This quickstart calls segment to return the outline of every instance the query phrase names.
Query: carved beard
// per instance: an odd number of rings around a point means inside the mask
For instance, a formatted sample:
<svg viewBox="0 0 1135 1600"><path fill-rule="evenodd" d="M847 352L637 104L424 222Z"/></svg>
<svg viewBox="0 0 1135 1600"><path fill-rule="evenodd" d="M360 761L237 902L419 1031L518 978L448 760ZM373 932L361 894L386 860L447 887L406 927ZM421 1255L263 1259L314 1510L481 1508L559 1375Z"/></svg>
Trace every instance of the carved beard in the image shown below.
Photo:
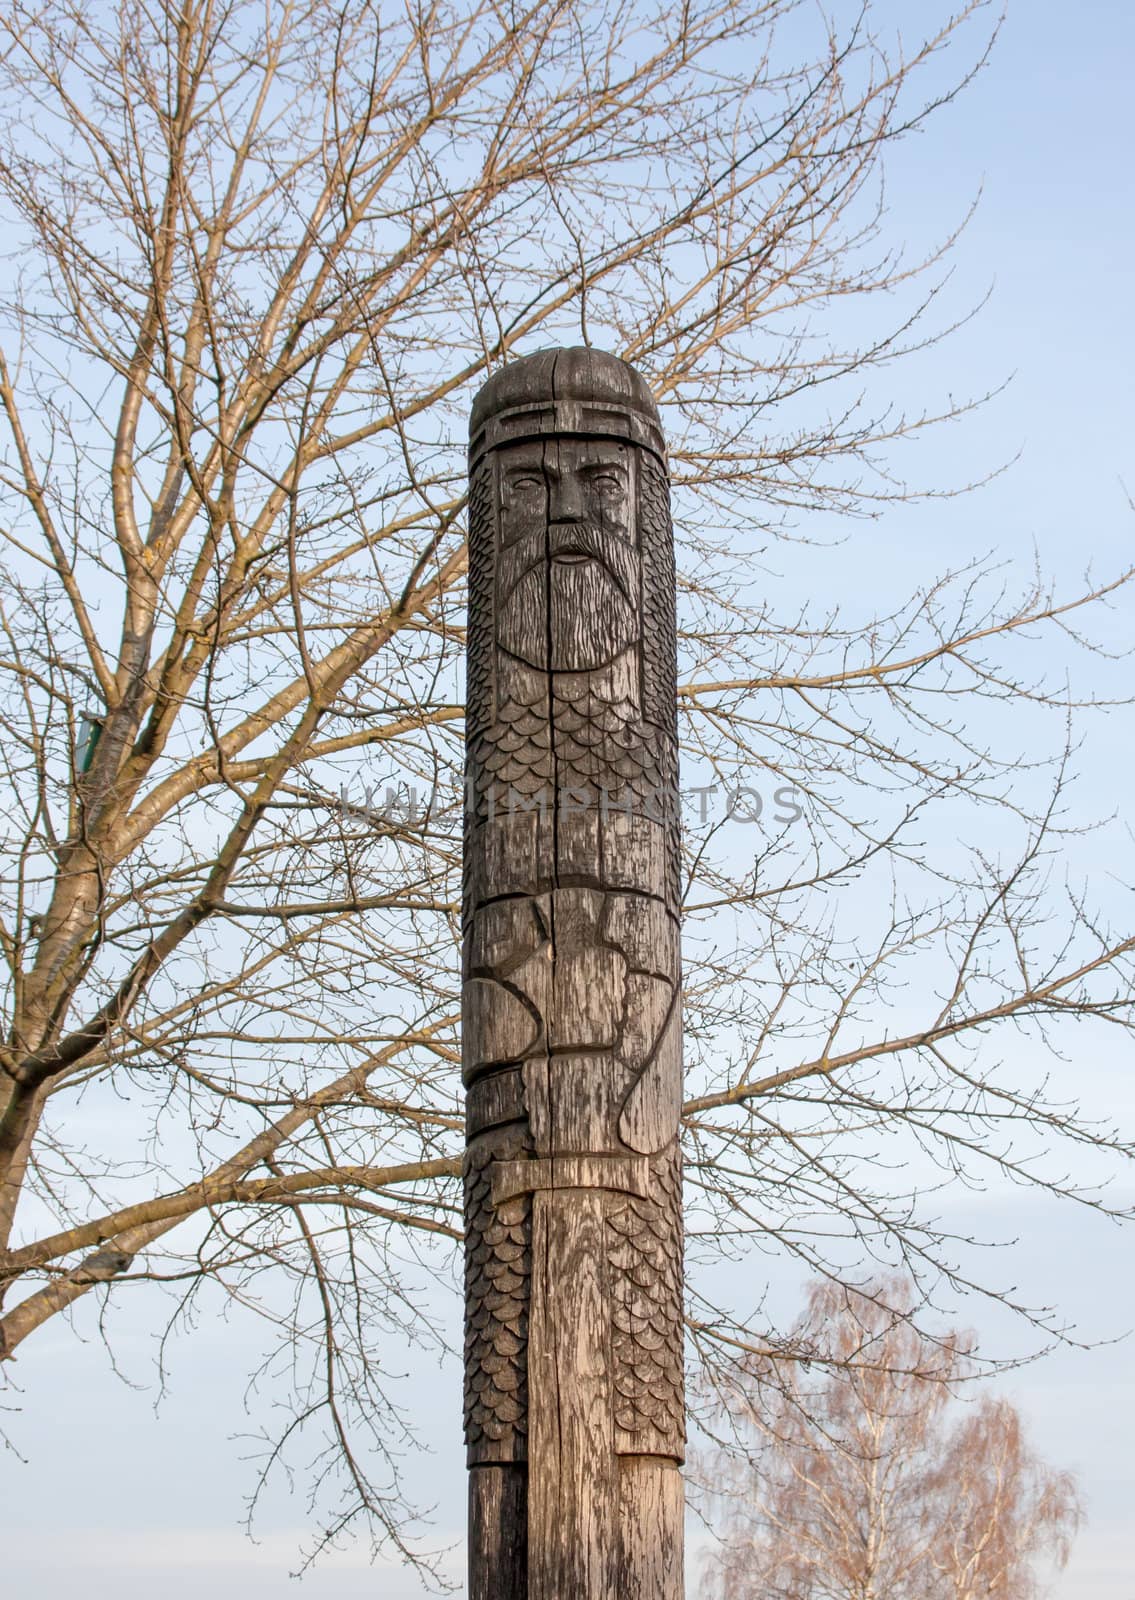
<svg viewBox="0 0 1135 1600"><path fill-rule="evenodd" d="M559 672L594 671L609 663L635 640L638 634L639 555L635 549L605 529L593 526L556 524L549 532L536 529L501 554L501 598L497 629L498 644L534 668Z"/></svg>

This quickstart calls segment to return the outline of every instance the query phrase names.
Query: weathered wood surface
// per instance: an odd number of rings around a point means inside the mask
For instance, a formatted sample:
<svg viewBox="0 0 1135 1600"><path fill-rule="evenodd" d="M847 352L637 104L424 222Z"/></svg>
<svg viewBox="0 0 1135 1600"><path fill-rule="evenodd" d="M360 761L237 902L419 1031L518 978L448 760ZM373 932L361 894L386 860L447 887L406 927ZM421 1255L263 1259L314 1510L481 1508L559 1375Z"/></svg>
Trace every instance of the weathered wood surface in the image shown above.
<svg viewBox="0 0 1135 1600"><path fill-rule="evenodd" d="M522 1595L527 1592L527 1469L524 1463L499 1464L472 1466L470 1473L468 1534L469 1568L468 1600L493 1600Z"/></svg>
<svg viewBox="0 0 1135 1600"><path fill-rule="evenodd" d="M464 943L463 1074L467 1090L466 1433L470 1480L470 1596L475 1600L675 1600L682 1594L682 1376L678 826L673 549L663 440L650 390L626 363L586 350L546 351L503 368L476 397L471 423L470 551Z"/></svg>

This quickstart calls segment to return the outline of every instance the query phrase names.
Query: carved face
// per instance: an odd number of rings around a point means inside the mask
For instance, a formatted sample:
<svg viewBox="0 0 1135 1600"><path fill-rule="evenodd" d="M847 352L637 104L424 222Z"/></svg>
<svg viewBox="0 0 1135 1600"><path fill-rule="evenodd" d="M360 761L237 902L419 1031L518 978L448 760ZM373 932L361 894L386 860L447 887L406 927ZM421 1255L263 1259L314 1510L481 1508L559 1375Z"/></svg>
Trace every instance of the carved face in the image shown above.
<svg viewBox="0 0 1135 1600"><path fill-rule="evenodd" d="M536 669L571 672L596 670L611 661L637 639L641 566L637 537L634 448L617 441L571 437L509 445L497 452L497 528L498 546L497 641L501 647Z"/></svg>

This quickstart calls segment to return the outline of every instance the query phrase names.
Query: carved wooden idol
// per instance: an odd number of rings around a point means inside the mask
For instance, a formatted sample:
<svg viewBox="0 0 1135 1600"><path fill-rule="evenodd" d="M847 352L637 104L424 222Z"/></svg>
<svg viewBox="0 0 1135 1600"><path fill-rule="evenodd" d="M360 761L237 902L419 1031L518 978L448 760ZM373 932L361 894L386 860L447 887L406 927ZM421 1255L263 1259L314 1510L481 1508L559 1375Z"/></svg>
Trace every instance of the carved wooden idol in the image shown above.
<svg viewBox="0 0 1135 1600"><path fill-rule="evenodd" d="M646 383L622 360L587 349L545 351L505 366L478 393L471 417L463 1041L463 1074L467 1092L466 1434L470 1472L470 1600L676 1600L682 1593L683 1442L681 1169L678 1143L681 1067L674 568L667 467L658 414Z"/></svg>

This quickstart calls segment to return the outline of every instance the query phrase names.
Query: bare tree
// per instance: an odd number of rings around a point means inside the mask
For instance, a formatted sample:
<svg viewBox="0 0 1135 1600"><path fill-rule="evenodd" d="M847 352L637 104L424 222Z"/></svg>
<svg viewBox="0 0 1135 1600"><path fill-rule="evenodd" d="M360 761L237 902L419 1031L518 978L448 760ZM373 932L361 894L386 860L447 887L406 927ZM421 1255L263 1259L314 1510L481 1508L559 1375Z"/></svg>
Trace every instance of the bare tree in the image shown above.
<svg viewBox="0 0 1135 1600"><path fill-rule="evenodd" d="M977 0L906 48L855 4L830 23L793 0L693 0L676 7L549 0L384 7L311 0L127 0L101 7L16 0L0 21L0 191L12 273L3 300L3 525L4 1044L0 1062L0 1352L82 1302L173 1301L172 1327L220 1293L277 1327L296 1415L266 1446L269 1466L315 1458L329 1535L360 1513L404 1547L405 1506L364 1469L398 1436L397 1398L380 1358L387 1337L442 1338L409 1285L450 1271L460 1147L456 1023L466 404L475 385L509 356L550 342L595 341L640 365L664 406L680 500L683 740L707 816L692 804L687 865L687 1143L694 1230L720 1249L770 1242L830 1266L818 1210L861 1248L959 1276L950 1242L870 1157L874 1140L969 1173L988 1165L1077 1193L1075 1164L1037 1165L1041 1145L1131 1153L1045 1086L1045 1067L1069 1026L1129 1027L1132 940L1080 892L1047 882L1047 855L1066 827L1058 795L1069 720L1091 710L1066 692L1066 672L1090 646L1093 608L1123 596L1126 575L1064 595L969 561L876 617L785 600L763 552L791 563L800 519L865 514L904 496L902 445L958 404L901 415L881 388L890 367L946 331L936 300L951 233L921 262L891 246L881 184L886 151L946 107L984 58L990 33ZM757 1338L733 1313L694 1299L690 1327L709 1357ZM736 841L720 808L745 788L783 820ZM1024 1083L997 1061L997 1034L1031 1038L1036 1073ZM884 1008L901 976L902 1026Z"/></svg>
<svg viewBox="0 0 1135 1600"><path fill-rule="evenodd" d="M798 1347L820 1363L815 1371L795 1363L790 1375L753 1360L728 1394L731 1428L742 1449L723 1449L704 1463L707 1480L723 1513L719 1544L706 1563L704 1593L726 1600L1028 1600L1040 1592L1036 1562L1047 1556L1063 1567L1082 1514L1071 1475L1050 1469L1027 1445L1016 1409L1003 1397L957 1402L958 1385L969 1375L972 1338L954 1331L933 1336L917 1331L910 1320L918 1300L908 1279L880 1279L861 1293L818 1282L794 1331Z"/></svg>
<svg viewBox="0 0 1135 1600"><path fill-rule="evenodd" d="M1026 1443L1019 1414L1007 1400L984 1398L954 1430L929 1491L936 1493L941 1509L929 1561L948 1600L1033 1600L1039 1589L1034 1561L1047 1557L1059 1567L1065 1566L1081 1515L1076 1485L1067 1473L1048 1470Z"/></svg>

